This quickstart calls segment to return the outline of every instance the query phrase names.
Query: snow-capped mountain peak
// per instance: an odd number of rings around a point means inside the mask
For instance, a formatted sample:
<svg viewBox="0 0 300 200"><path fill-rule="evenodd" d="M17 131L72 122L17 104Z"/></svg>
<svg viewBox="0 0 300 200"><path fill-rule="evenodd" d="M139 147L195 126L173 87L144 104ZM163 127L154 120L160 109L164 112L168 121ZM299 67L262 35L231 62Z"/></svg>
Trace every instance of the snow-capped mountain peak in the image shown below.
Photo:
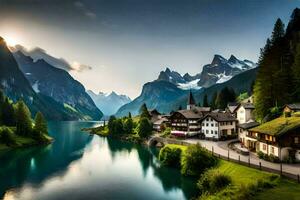
<svg viewBox="0 0 300 200"><path fill-rule="evenodd" d="M179 88L184 90L193 89L199 89L203 87L208 87L214 84L218 83L222 83L229 80L234 76L240 73L256 67L257 64L249 60L239 60L236 56L232 55L227 59L220 55L215 54L211 63L203 66L202 72L197 74L193 76L186 72L182 77L178 72L170 70L171 69L167 67L165 71L161 71L157 80L162 80L170 82L174 84Z"/></svg>

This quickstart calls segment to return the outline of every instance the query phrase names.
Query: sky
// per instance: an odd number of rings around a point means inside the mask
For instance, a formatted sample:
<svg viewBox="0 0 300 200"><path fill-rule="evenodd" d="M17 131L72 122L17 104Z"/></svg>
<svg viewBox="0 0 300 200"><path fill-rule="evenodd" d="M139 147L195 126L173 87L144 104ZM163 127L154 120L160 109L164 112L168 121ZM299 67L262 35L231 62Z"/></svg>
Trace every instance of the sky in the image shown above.
<svg viewBox="0 0 300 200"><path fill-rule="evenodd" d="M97 92L109 92L114 91L121 94L125 94L133 98L140 94L143 84L156 79L160 72L167 67L182 74L187 72L192 74L200 73L204 64L210 63L215 53L228 58L232 54L241 59L248 59L256 62L258 58L260 49L271 34L275 20L279 17L287 24L293 9L300 6L300 0L162 0L27 0L0 0L0 36L6 39L9 44L20 44L29 49L39 47L54 57L62 58L75 66L89 66L81 70L70 70L70 74L87 88Z"/></svg>

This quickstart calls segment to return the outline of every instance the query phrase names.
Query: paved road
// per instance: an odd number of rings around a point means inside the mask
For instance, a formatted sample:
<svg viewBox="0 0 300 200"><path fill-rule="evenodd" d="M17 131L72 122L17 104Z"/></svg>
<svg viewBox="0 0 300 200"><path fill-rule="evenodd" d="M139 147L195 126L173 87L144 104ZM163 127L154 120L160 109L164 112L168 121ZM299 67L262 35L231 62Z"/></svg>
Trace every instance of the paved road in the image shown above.
<svg viewBox="0 0 300 200"><path fill-rule="evenodd" d="M234 140L224 141L217 141L219 142L203 140L195 139L187 139L184 141L192 144L196 144L199 143L204 147L210 151L212 151L212 146L215 154L216 153L226 157L228 156L228 149L229 151L229 155L231 159L239 160L238 159L240 155L240 161L248 162L249 157L250 156L250 160L251 164L259 165L259 162L261 162L261 166L280 171L280 164L276 163L269 162L258 158L255 153L250 153L250 155L246 156L239 154L235 151L232 150L228 148L228 144ZM300 174L300 164L282 164L282 168L283 172L286 172L291 174L296 175Z"/></svg>

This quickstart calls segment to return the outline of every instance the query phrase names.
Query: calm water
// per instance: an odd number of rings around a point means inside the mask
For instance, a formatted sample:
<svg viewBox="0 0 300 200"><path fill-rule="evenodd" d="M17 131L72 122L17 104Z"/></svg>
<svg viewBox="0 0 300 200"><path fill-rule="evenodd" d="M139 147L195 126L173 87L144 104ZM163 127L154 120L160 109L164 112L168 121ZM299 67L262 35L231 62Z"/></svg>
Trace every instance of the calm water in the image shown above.
<svg viewBox="0 0 300 200"><path fill-rule="evenodd" d="M97 126L96 122L50 122L49 127L50 135L55 138L55 142L48 146L23 149L0 153L0 199L44 200L77 199L141 199L145 200L150 199L188 199L194 196L195 186L194 180L188 179L181 176L178 170L168 168L160 167L157 158L157 150L147 148L142 146L89 135L79 130L84 127Z"/></svg>

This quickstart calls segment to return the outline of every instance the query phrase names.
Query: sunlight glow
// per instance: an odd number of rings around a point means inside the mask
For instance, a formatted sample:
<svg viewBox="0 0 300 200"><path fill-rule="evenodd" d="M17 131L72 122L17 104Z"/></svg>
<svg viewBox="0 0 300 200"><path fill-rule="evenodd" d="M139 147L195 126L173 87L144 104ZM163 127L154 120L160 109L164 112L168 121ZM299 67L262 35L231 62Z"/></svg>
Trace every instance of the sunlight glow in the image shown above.
<svg viewBox="0 0 300 200"><path fill-rule="evenodd" d="M17 45L18 44L19 44L18 40L14 37L6 37L4 38L7 45L13 47Z"/></svg>

